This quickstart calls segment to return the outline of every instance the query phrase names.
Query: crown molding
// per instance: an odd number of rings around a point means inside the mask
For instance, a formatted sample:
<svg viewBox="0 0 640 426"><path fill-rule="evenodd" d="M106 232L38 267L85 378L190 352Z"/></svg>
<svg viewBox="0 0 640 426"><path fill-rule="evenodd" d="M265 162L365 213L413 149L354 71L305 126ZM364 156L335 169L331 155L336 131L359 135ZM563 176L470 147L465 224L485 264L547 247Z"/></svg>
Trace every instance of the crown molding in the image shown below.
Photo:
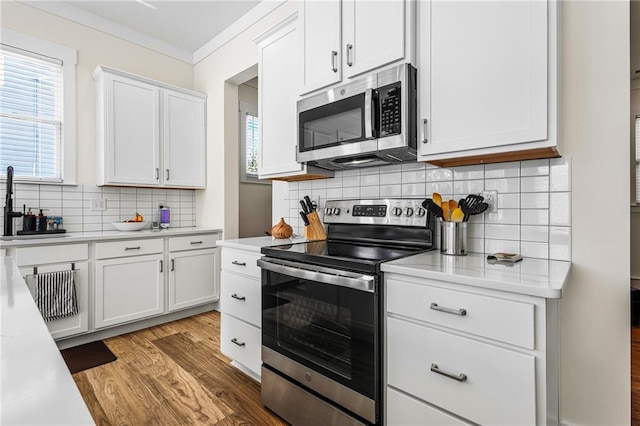
<svg viewBox="0 0 640 426"><path fill-rule="evenodd" d="M202 47L194 52L193 57L194 64L199 62L220 48L271 12L287 2L287 0L263 0L248 12Z"/></svg>

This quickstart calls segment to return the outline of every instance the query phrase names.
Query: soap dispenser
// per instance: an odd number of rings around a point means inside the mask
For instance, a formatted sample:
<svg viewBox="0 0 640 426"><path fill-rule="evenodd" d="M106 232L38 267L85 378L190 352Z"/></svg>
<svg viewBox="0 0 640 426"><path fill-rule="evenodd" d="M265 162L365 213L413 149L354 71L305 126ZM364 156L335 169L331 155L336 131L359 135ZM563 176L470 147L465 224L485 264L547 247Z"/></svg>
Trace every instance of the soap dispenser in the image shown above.
<svg viewBox="0 0 640 426"><path fill-rule="evenodd" d="M28 211L23 216L23 232L34 232L36 228L36 216L33 214L31 206Z"/></svg>
<svg viewBox="0 0 640 426"><path fill-rule="evenodd" d="M40 209L38 214L35 218L35 231L38 232L46 231L47 227L46 216L44 216L43 211L45 209Z"/></svg>

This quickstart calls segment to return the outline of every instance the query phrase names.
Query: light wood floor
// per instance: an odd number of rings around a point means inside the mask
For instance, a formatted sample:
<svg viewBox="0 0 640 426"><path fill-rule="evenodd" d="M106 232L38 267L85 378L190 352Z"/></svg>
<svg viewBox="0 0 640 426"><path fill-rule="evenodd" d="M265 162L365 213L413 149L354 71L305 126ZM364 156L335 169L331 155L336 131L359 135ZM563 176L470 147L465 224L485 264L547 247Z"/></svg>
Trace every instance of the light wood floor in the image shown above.
<svg viewBox="0 0 640 426"><path fill-rule="evenodd" d="M74 374L74 379L97 425L181 425L196 424L219 425L286 425L283 421L262 406L260 399L260 385L230 365L230 360L219 352L220 313L214 311L155 327L104 340L106 344L119 359L113 362Z"/></svg>

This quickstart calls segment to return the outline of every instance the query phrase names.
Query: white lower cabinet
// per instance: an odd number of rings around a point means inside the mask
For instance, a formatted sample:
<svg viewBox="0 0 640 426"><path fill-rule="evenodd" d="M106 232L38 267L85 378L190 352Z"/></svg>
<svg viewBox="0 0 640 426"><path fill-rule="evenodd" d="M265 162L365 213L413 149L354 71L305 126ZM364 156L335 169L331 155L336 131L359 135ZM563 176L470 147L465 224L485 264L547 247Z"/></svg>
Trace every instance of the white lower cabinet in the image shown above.
<svg viewBox="0 0 640 426"><path fill-rule="evenodd" d="M222 317L220 343L221 352L231 358L237 364L246 369L255 378L260 378L261 362L261 290L260 269L257 265L257 261L262 255L258 252L246 250L231 249L224 246L222 254L221 289L220 302L221 300Z"/></svg>
<svg viewBox="0 0 640 426"><path fill-rule="evenodd" d="M94 302L95 306L94 324L96 329L120 324L153 316L158 315L164 312L164 266L163 253L110 259L95 261L96 276Z"/></svg>
<svg viewBox="0 0 640 426"><path fill-rule="evenodd" d="M208 249L192 250L178 252L171 252L169 262L169 291L168 302L169 312L219 300L219 289L217 276L219 269L219 248Z"/></svg>
<svg viewBox="0 0 640 426"><path fill-rule="evenodd" d="M388 425L431 424L468 424L542 425L558 423L558 388L557 301L467 286L435 280L421 279L388 273L385 277L386 299L385 336L386 354L386 417Z"/></svg>

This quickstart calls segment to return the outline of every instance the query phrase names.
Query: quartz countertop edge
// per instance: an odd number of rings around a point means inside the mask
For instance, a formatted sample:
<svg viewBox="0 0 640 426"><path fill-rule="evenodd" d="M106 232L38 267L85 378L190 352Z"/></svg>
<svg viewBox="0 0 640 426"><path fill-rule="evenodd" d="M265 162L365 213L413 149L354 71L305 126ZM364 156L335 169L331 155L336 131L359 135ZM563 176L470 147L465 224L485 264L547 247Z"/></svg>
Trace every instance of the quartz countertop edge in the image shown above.
<svg viewBox="0 0 640 426"><path fill-rule="evenodd" d="M217 228L199 227L186 227L184 228L171 228L160 230L156 230L146 229L138 231L119 231L115 230L87 232L70 232L61 237L47 237L39 238L35 237L27 238L21 237L9 240L0 241L0 248L7 248L33 246L56 244L64 244L81 242L100 241L131 239L157 238L174 236L218 233L222 233L222 229Z"/></svg>
<svg viewBox="0 0 640 426"><path fill-rule="evenodd" d="M260 253L262 247L274 246L299 243L303 243L307 241L301 237L295 237L284 239L276 239L270 236L262 236L258 237L254 237L220 240L216 242L218 246Z"/></svg>
<svg viewBox="0 0 640 426"><path fill-rule="evenodd" d="M3 257L0 261L0 375L2 382L2 391L0 395L0 424L77 425L92 425L94 422L66 365L12 257Z"/></svg>
<svg viewBox="0 0 640 426"><path fill-rule="evenodd" d="M438 251L431 251L384 263L381 268L383 272L400 274L418 278L431 279L477 287L552 299L557 299L561 298L571 270L571 262L530 258L526 257L512 266L500 264L489 264L486 259L486 254L469 254L465 256L451 256L443 255Z"/></svg>

